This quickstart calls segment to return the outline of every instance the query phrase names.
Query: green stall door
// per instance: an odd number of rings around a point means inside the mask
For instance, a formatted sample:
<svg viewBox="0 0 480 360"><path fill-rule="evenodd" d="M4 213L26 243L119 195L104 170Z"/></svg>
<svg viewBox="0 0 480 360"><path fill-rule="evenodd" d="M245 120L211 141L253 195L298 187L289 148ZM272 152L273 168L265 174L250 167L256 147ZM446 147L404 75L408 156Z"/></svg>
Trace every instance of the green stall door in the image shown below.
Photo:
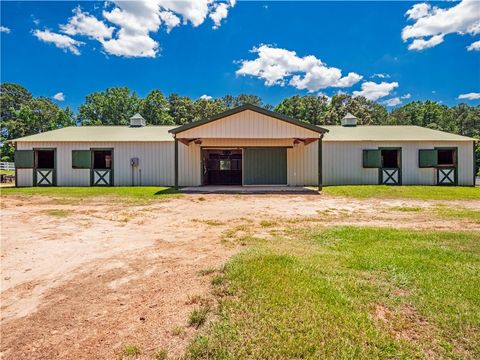
<svg viewBox="0 0 480 360"><path fill-rule="evenodd" d="M381 168L382 166L381 150L373 149L372 150L368 149L369 150L363 150L363 167L366 168Z"/></svg>
<svg viewBox="0 0 480 360"><path fill-rule="evenodd" d="M90 150L72 150L72 168L77 169L90 169L91 167L91 159L92 155Z"/></svg>
<svg viewBox="0 0 480 360"><path fill-rule="evenodd" d="M244 150L244 185L287 185L287 148L248 148Z"/></svg>
<svg viewBox="0 0 480 360"><path fill-rule="evenodd" d="M419 152L419 167L422 168L436 167L438 163L438 153L436 149L420 149Z"/></svg>

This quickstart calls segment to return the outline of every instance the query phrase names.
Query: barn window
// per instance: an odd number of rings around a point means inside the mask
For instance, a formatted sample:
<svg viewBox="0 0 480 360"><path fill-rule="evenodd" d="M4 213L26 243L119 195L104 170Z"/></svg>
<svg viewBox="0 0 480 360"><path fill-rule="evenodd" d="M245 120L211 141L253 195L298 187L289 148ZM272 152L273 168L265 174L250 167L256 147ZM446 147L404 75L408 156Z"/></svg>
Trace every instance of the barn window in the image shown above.
<svg viewBox="0 0 480 360"><path fill-rule="evenodd" d="M54 169L55 167L55 151L53 150L36 150L36 168L41 169Z"/></svg>
<svg viewBox="0 0 480 360"><path fill-rule="evenodd" d="M454 166L455 164L455 149L439 149L437 150L438 154L438 166Z"/></svg>

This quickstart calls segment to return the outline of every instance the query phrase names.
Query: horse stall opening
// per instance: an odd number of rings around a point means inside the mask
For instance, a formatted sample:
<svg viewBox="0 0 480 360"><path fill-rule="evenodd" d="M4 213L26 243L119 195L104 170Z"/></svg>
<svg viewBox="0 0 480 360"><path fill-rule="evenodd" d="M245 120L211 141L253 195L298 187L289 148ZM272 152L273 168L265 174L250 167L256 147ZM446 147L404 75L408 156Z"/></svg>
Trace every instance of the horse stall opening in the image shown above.
<svg viewBox="0 0 480 360"><path fill-rule="evenodd" d="M203 178L202 185L242 185L242 149L203 149L202 152L203 173L202 171Z"/></svg>

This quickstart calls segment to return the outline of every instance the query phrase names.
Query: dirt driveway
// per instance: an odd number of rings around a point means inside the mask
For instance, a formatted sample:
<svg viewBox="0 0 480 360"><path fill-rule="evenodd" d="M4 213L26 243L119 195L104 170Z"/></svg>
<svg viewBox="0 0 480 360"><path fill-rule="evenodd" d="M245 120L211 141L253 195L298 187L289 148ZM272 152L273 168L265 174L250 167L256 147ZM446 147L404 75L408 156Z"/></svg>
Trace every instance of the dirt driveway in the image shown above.
<svg viewBox="0 0 480 360"><path fill-rule="evenodd" d="M186 195L182 197L138 205L110 199L60 201L43 197L2 199L1 224L1 352L3 359L116 359L126 345L137 345L144 358L153 358L156 351L166 349L170 355L180 356L197 330L188 326L189 313L201 303L214 305L214 298L210 292L210 281L214 269L218 269L236 252L242 249L242 244L225 240L225 234L235 228L246 230L253 235L266 237L286 226L296 226L348 224L441 229L463 229L480 230L480 224L459 218L446 220L432 215L439 202L396 200L358 200L315 195ZM480 210L480 200L448 204ZM401 211L406 207L416 207L426 211Z"/></svg>

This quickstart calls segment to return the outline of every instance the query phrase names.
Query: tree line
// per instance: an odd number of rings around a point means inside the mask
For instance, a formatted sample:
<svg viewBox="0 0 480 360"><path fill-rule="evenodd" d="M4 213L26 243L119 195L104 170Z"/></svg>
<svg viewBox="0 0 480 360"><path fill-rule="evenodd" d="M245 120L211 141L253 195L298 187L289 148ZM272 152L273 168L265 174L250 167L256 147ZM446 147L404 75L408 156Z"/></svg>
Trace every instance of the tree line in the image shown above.
<svg viewBox="0 0 480 360"><path fill-rule="evenodd" d="M194 100L188 97L175 94L166 96L159 90L152 90L144 99L126 87L115 87L87 95L84 103L80 105L77 115L69 108L61 108L47 97L35 97L25 88L18 84L2 83L0 89L1 128L0 133L1 157L2 161L13 161L13 148L6 140L73 125L85 126L92 125L128 125L130 116L138 112L144 117L148 125L181 125L213 116L229 109L248 103L281 113L290 117L316 125L338 125L347 112L354 114L361 125L416 125L472 137L480 138L480 105L473 106L463 103L450 107L434 101L413 101L389 111L385 106L362 97L353 97L347 94L334 95L331 99L323 96L304 95L285 98L275 107L266 103L258 96L250 94L241 94L237 96L227 95L220 98L201 98ZM478 168L480 165L480 145L476 149Z"/></svg>

